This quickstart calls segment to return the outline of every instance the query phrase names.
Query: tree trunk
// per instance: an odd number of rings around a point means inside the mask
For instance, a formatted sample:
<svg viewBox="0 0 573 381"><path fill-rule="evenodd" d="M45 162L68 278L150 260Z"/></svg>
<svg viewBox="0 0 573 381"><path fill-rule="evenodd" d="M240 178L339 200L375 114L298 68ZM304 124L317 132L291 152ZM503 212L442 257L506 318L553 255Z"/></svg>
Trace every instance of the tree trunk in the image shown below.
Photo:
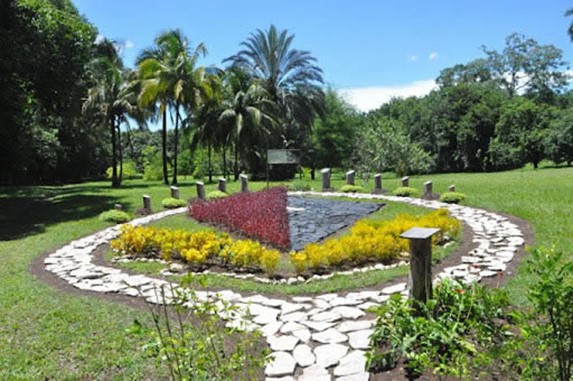
<svg viewBox="0 0 573 381"><path fill-rule="evenodd" d="M119 165L120 169L119 173L118 186L121 186L121 184L123 180L123 150L121 140L121 131L120 127L121 123L121 120L118 120L117 131L117 140L119 159Z"/></svg>
<svg viewBox="0 0 573 381"><path fill-rule="evenodd" d="M538 163L539 162L535 161L533 162L533 166L535 170L538 169Z"/></svg>
<svg viewBox="0 0 573 381"><path fill-rule="evenodd" d="M223 177L227 178L227 170L226 153L226 142L223 146Z"/></svg>
<svg viewBox="0 0 573 381"><path fill-rule="evenodd" d="M174 159L173 174L172 185L176 185L177 183L178 162L178 154L179 134L179 130L178 132L179 124L179 101L177 101L176 106L176 119L175 123L174 144Z"/></svg>
<svg viewBox="0 0 573 381"><path fill-rule="evenodd" d="M168 179L167 162L167 124L166 126L167 118L167 107L166 105L163 111L162 132L162 156L163 178L164 182L167 186L169 183Z"/></svg>
<svg viewBox="0 0 573 381"><path fill-rule="evenodd" d="M237 136L234 149L234 180L237 181L239 177L238 157L239 145L239 137Z"/></svg>
<svg viewBox="0 0 573 381"><path fill-rule="evenodd" d="M115 116L110 119L111 125L111 132L112 154L112 187L114 188L118 188L119 186L117 172L117 158L116 139L116 135Z"/></svg>
<svg viewBox="0 0 573 381"><path fill-rule="evenodd" d="M212 181L212 156L211 143L209 138L208 143L208 169L209 183L213 182Z"/></svg>

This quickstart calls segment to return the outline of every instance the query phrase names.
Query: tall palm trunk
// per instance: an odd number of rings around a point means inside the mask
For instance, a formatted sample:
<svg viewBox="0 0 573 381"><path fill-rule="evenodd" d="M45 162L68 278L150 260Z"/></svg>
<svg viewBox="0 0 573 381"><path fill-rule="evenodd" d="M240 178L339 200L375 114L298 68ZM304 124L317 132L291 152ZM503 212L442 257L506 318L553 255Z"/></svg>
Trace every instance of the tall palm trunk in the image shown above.
<svg viewBox="0 0 573 381"><path fill-rule="evenodd" d="M208 169L209 183L213 182L212 181L212 150L210 138L209 137L208 144Z"/></svg>
<svg viewBox="0 0 573 381"><path fill-rule="evenodd" d="M115 115L110 119L111 131L110 129L111 134L112 152L112 187L118 189L119 185L117 173L117 163L116 134Z"/></svg>
<svg viewBox="0 0 573 381"><path fill-rule="evenodd" d="M225 142L223 146L223 158L222 156L223 162L223 177L226 178L227 178L227 166L226 153L227 143Z"/></svg>
<svg viewBox="0 0 573 381"><path fill-rule="evenodd" d="M239 147L239 137L237 133L234 150L234 180L237 181L239 177L238 157Z"/></svg>
<svg viewBox="0 0 573 381"><path fill-rule="evenodd" d="M117 140L119 159L119 171L118 186L121 186L121 184L123 180L123 151L121 139L121 128L120 130L121 123L121 119L118 119L117 130Z"/></svg>
<svg viewBox="0 0 573 381"><path fill-rule="evenodd" d="M167 120L167 109L166 104L163 110L162 133L162 156L163 176L164 184L168 185L169 183L168 179L167 162L167 124L166 126Z"/></svg>
<svg viewBox="0 0 573 381"><path fill-rule="evenodd" d="M173 175L172 184L175 185L177 184L178 162L177 164L178 155L179 133L178 126L179 128L179 121L180 117L179 112L179 105L180 107L179 101L177 101L176 106L176 119L175 123L174 142L174 160Z"/></svg>

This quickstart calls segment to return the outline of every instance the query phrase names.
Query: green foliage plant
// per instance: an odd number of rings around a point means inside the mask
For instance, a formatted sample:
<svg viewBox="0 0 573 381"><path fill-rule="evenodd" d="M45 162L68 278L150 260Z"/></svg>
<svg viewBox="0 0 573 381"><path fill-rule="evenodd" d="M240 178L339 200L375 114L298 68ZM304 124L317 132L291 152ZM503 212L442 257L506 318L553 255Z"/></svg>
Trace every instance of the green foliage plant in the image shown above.
<svg viewBox="0 0 573 381"><path fill-rule="evenodd" d="M161 304L154 307L149 304L149 309L154 325L153 330L136 321L131 330L132 334L143 335L149 339L149 344L145 347L147 354L166 364L169 369L171 379L177 381L207 381L250 380L257 379L258 374L268 360L269 350L260 344L261 335L259 331L249 331L248 316L241 312L238 308L223 300L200 298L195 290L198 284L203 287L207 286L204 278L199 277L195 278L187 276L181 283L181 287L176 288L172 285L161 287L155 294ZM221 320L221 316L236 317L238 324L226 324Z"/></svg>
<svg viewBox="0 0 573 381"><path fill-rule="evenodd" d="M464 193L456 192L446 192L441 195L439 200L442 202L454 204L458 204L463 201L465 200L466 196Z"/></svg>
<svg viewBox="0 0 573 381"><path fill-rule="evenodd" d="M393 196L404 197L412 197L417 198L415 197L420 197L420 191L414 188L410 187L398 187L392 191Z"/></svg>
<svg viewBox="0 0 573 381"><path fill-rule="evenodd" d="M340 190L341 192L346 193L359 193L363 191L364 189L363 187L354 185L345 185L340 188Z"/></svg>
<svg viewBox="0 0 573 381"><path fill-rule="evenodd" d="M173 209L187 206L187 201L186 201L182 199L178 199L171 197L162 200L162 206L167 209Z"/></svg>
<svg viewBox="0 0 573 381"><path fill-rule="evenodd" d="M377 310L378 318L371 340L371 347L367 355L367 365L372 370L385 370L394 368L400 361L405 363L409 378L414 379L426 371L430 371L437 377L451 376L463 379L481 379L484 375L480 373L489 366L496 357L492 355L498 342L502 342L508 331L505 312L509 302L506 293L497 290L489 291L479 285L465 285L453 280L443 280L434 290L434 297L425 304L421 304L397 294L393 295L388 302Z"/></svg>
<svg viewBox="0 0 573 381"><path fill-rule="evenodd" d="M287 187L289 191L309 191L312 189L310 183L301 181L294 181L296 182L289 183Z"/></svg>
<svg viewBox="0 0 573 381"><path fill-rule="evenodd" d="M227 193L217 190L215 190L210 192L206 195L207 200L208 199L213 199L227 197L228 195Z"/></svg>
<svg viewBox="0 0 573 381"><path fill-rule="evenodd" d="M99 219L102 221L114 223L123 223L128 222L131 218L126 212L118 210L112 209L107 211L103 212L99 215Z"/></svg>

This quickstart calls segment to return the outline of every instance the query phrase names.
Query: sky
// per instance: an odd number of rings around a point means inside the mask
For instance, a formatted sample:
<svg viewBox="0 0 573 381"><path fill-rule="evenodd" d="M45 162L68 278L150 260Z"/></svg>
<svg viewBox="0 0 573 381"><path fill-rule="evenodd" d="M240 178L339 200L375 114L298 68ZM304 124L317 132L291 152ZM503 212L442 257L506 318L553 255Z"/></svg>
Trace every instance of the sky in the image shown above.
<svg viewBox="0 0 573 381"><path fill-rule="evenodd" d="M339 91L347 101L363 111L373 110L393 97L422 96L434 89L434 80L442 69L483 57L481 46L502 50L507 36L517 31L544 44L551 44L563 50L565 61L573 62L573 45L566 32L569 24L573 19L564 17L565 10L573 7L571 0L343 0L209 0L200 2L195 0L73 0L80 12L98 28L100 35L124 43L123 57L126 64L131 67L142 49L152 46L154 38L163 31L180 27L193 46L203 42L209 53L199 64L225 67L222 61L240 50L240 44L258 29L266 30L272 24L295 35L292 47L310 52L317 60L323 72L325 84Z"/></svg>

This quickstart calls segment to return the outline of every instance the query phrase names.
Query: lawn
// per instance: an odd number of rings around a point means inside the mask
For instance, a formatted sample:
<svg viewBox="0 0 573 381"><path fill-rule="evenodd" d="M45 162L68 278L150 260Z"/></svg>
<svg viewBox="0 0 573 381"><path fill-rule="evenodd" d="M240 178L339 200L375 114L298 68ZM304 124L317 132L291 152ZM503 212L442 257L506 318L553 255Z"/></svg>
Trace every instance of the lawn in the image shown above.
<svg viewBox="0 0 573 381"><path fill-rule="evenodd" d="M154 362L141 354L141 340L126 333L135 319L145 322L150 322L145 312L90 297L73 297L44 285L27 271L32 259L72 240L109 226L96 218L99 213L120 202L129 213L142 206L142 194L149 194L152 198L152 208L161 210L161 200L169 195L169 189L159 183L145 183L141 181L128 181L122 189L113 190L103 181L64 186L0 188L0 254L2 261L0 271L0 379L32 380L39 379L159 379L165 376L164 369L155 370ZM568 259L573 260L573 212L573 168L542 168L536 171L527 168L517 171L476 174L446 174L411 177L411 185L421 189L424 181L433 180L435 192L444 192L449 184L456 184L458 190L467 194L466 204L514 215L530 222L535 232L537 244L545 246L555 245L567 252ZM531 280L520 271L510 282L508 288L516 302L525 301L522 291ZM180 186L182 197L194 196L195 192L192 181L183 179ZM399 180L395 178L384 178L383 188L392 189L398 186ZM333 174L332 187L340 187L343 182L338 174ZM240 184L229 181L229 191L237 191ZM263 188L265 183L250 183L251 189ZM320 178L311 184L319 190ZM213 183L207 187L207 191L216 188ZM367 187L374 187L372 179Z"/></svg>

